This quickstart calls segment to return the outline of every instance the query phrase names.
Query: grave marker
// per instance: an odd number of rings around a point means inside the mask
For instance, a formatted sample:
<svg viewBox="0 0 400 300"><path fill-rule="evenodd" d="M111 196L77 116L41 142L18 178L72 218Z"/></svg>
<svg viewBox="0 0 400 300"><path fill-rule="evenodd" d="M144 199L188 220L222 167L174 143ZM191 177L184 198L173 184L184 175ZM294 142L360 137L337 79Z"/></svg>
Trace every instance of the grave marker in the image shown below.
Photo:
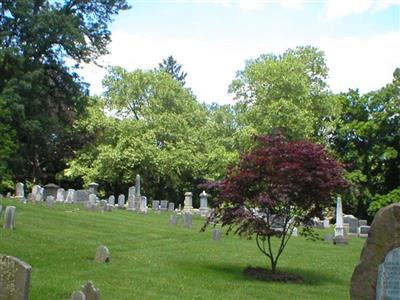
<svg viewBox="0 0 400 300"><path fill-rule="evenodd" d="M16 207L14 206L7 206L5 210L4 219L3 229L14 229L15 227L15 217Z"/></svg>
<svg viewBox="0 0 400 300"><path fill-rule="evenodd" d="M0 299L9 300L28 300L29 298L30 279L32 267L16 257L0 254Z"/></svg>

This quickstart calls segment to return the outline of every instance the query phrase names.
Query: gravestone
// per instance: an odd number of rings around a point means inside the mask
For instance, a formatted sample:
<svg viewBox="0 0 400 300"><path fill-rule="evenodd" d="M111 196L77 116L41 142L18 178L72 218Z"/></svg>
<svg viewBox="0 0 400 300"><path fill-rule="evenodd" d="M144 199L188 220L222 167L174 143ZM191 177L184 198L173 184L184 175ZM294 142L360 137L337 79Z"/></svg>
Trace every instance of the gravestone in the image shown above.
<svg viewBox="0 0 400 300"><path fill-rule="evenodd" d="M102 262L102 263L109 262L110 258L110 254L109 250L106 246L102 245L97 248L97 249L95 257L95 261Z"/></svg>
<svg viewBox="0 0 400 300"><path fill-rule="evenodd" d="M160 205L160 201L158 200L153 200L152 203L152 209L154 210L158 210Z"/></svg>
<svg viewBox="0 0 400 300"><path fill-rule="evenodd" d="M96 202L98 199L96 195L94 194L90 194L89 197L88 202L92 204L96 203Z"/></svg>
<svg viewBox="0 0 400 300"><path fill-rule="evenodd" d="M358 223L359 227L362 226L367 226L367 220L364 220L360 219Z"/></svg>
<svg viewBox="0 0 400 300"><path fill-rule="evenodd" d="M323 222L323 227L325 228L329 228L330 227L329 220L330 219L324 218L322 222Z"/></svg>
<svg viewBox="0 0 400 300"><path fill-rule="evenodd" d="M218 228L214 228L213 230L212 239L216 241L217 241L221 240L222 234L220 229Z"/></svg>
<svg viewBox="0 0 400 300"><path fill-rule="evenodd" d="M58 202L64 202L65 200L65 195L66 197L65 190L63 188L59 188L57 191L56 200Z"/></svg>
<svg viewBox="0 0 400 300"><path fill-rule="evenodd" d="M170 224L173 225L177 225L178 223L178 214L176 213L172 213L170 217Z"/></svg>
<svg viewBox="0 0 400 300"><path fill-rule="evenodd" d="M43 195L43 190L44 192L43 188L39 187L38 187L36 192L35 195L34 199L33 199L36 203L40 202L44 200Z"/></svg>
<svg viewBox="0 0 400 300"><path fill-rule="evenodd" d="M35 201L36 201L35 198L36 200L36 195L37 193L42 191L42 187L39 185L34 185L32 188L32 200Z"/></svg>
<svg viewBox="0 0 400 300"><path fill-rule="evenodd" d="M75 291L71 296L71 300L86 300L86 298L85 294L81 291Z"/></svg>
<svg viewBox="0 0 400 300"><path fill-rule="evenodd" d="M47 196L46 200L46 204L47 208L53 208L54 206L55 200L54 196L50 196L52 195L48 196Z"/></svg>
<svg viewBox="0 0 400 300"><path fill-rule="evenodd" d="M24 189L24 184L20 182L19 182L15 184L17 185L16 186L15 197L21 199L25 198Z"/></svg>
<svg viewBox="0 0 400 300"><path fill-rule="evenodd" d="M14 229L15 227L15 217L16 207L14 206L7 206L5 210L4 219L3 229Z"/></svg>
<svg viewBox="0 0 400 300"><path fill-rule="evenodd" d="M29 298L30 279L32 267L16 257L0 254L0 299L9 300L28 300Z"/></svg>
<svg viewBox="0 0 400 300"><path fill-rule="evenodd" d="M200 209L199 207L200 215L203 217L208 217L210 212L210 208L208 206L208 197L209 195L203 190L201 194L200 192Z"/></svg>
<svg viewBox="0 0 400 300"><path fill-rule="evenodd" d="M161 200L160 203L160 210L163 211L167 211L168 209L168 200Z"/></svg>
<svg viewBox="0 0 400 300"><path fill-rule="evenodd" d="M104 209L104 211L108 212L112 212L112 211L114 207L115 206L110 204L108 203L107 203Z"/></svg>
<svg viewBox="0 0 400 300"><path fill-rule="evenodd" d="M193 209L192 200L192 193L190 192L186 192L185 195L184 202L184 206L183 210L185 211L189 211Z"/></svg>
<svg viewBox="0 0 400 300"><path fill-rule="evenodd" d="M343 220L343 214L341 197L339 195L337 198L336 217L336 221L334 233L333 244L338 245L347 245L348 243L346 239L345 238L345 232Z"/></svg>
<svg viewBox="0 0 400 300"><path fill-rule="evenodd" d="M134 206L134 210L138 212L140 211L141 204L142 200L141 193L141 179L139 173L136 177L135 184L135 189Z"/></svg>
<svg viewBox="0 0 400 300"><path fill-rule="evenodd" d="M134 186L130 187L129 186L128 193L128 208L126 209L131 210L133 211L135 208L135 192L136 190Z"/></svg>
<svg viewBox="0 0 400 300"><path fill-rule="evenodd" d="M360 226L359 229L359 236L362 237L368 237L369 232L370 228L370 226L364 225L362 226Z"/></svg>
<svg viewBox="0 0 400 300"><path fill-rule="evenodd" d="M123 209L125 206L125 196L124 194L120 194L118 197L118 208Z"/></svg>
<svg viewBox="0 0 400 300"><path fill-rule="evenodd" d="M174 202L169 202L168 205L168 211L174 211L175 210L175 206Z"/></svg>
<svg viewBox="0 0 400 300"><path fill-rule="evenodd" d="M343 217L343 223L345 224L349 224L349 229L348 233L351 234L355 235L358 234L358 229L359 225L358 223L358 219L352 215L347 215Z"/></svg>
<svg viewBox="0 0 400 300"><path fill-rule="evenodd" d="M66 198L65 203L75 203L77 199L76 191L73 189L69 189L67 190L67 194Z"/></svg>
<svg viewBox="0 0 400 300"><path fill-rule="evenodd" d="M298 228L296 227L294 227L292 233L292 235L290 236L294 237L298 237Z"/></svg>
<svg viewBox="0 0 400 300"><path fill-rule="evenodd" d="M140 211L146 213L147 213L147 197L145 196L141 196Z"/></svg>
<svg viewBox="0 0 400 300"><path fill-rule="evenodd" d="M115 205L115 197L116 196L113 195L109 196L108 201L109 204L113 206Z"/></svg>
<svg viewBox="0 0 400 300"><path fill-rule="evenodd" d="M84 202L89 200L89 195L91 194L89 190L81 189L77 190L76 191L76 201L79 202ZM92 194L94 194L93 192Z"/></svg>
<svg viewBox="0 0 400 300"><path fill-rule="evenodd" d="M371 225L367 239L362 250L359 264L356 266L351 279L350 298L354 300L369 299L400 299L400 253L400 203L396 203L380 209L376 215ZM391 293L391 297L382 296L389 293Z"/></svg>
<svg viewBox="0 0 400 300"><path fill-rule="evenodd" d="M88 187L89 194L97 194L99 185L98 183L93 182L89 184Z"/></svg>
<svg viewBox="0 0 400 300"><path fill-rule="evenodd" d="M81 288L82 292L85 294L86 300L100 300L100 293L99 289L95 287L93 283L89 281Z"/></svg>
<svg viewBox="0 0 400 300"><path fill-rule="evenodd" d="M192 228L192 214L190 212L186 212L185 214L184 212L184 226L188 228Z"/></svg>
<svg viewBox="0 0 400 300"><path fill-rule="evenodd" d="M59 186L52 183L49 183L43 187L43 199L47 199L47 196L53 196L55 199L57 196L57 191L59 187Z"/></svg>
<svg viewBox="0 0 400 300"><path fill-rule="evenodd" d="M106 200L101 200L100 203L100 208L103 210L101 211L106 211L108 203L108 201Z"/></svg>

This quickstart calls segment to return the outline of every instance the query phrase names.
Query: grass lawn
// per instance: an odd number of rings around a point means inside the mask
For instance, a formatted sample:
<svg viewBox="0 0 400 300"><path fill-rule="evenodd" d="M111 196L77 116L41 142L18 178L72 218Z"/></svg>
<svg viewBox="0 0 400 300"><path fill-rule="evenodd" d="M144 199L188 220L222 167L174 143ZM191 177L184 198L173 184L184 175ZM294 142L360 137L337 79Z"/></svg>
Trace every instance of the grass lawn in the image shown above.
<svg viewBox="0 0 400 300"><path fill-rule="evenodd" d="M335 246L323 241L312 242L300 237L291 239L278 264L278 270L300 274L305 279L305 283L270 283L244 277L241 272L248 266L267 266L267 259L258 250L254 240L246 240L233 236L224 236L220 242L212 241L210 228L204 233L199 232L204 220L194 217L192 229L183 228L181 220L177 227L169 225L169 213L156 214L150 211L147 215L115 210L111 213L97 213L85 210L79 205L58 205L54 208L38 207L31 203L21 204L17 201L1 199L0 203L3 207L3 214L6 205L16 205L16 227L14 231L2 229L3 215L0 220L0 253L15 256L30 264L33 269L31 281L30 299L69 299L72 293L88 280L93 281L96 287L100 288L101 298L106 300L133 299L316 299L348 299L349 283L354 268L358 261L361 249L365 240L357 238L351 238L348 246ZM97 246L105 244L111 252L111 261L107 264L98 263L93 260ZM320 230L321 236L331 231Z"/></svg>

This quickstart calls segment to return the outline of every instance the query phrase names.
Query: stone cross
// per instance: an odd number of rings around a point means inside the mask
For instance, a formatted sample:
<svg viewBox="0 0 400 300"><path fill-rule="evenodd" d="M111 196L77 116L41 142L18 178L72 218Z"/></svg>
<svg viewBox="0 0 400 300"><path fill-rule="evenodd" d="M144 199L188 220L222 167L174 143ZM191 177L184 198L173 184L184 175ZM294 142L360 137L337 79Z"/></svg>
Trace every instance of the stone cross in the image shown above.
<svg viewBox="0 0 400 300"><path fill-rule="evenodd" d="M106 246L102 245L98 247L96 253L95 260L99 262L105 263L110 261L110 254L109 250Z"/></svg>
<svg viewBox="0 0 400 300"><path fill-rule="evenodd" d="M15 227L15 217L16 207L14 206L7 206L5 210L3 228L8 229L14 229Z"/></svg>
<svg viewBox="0 0 400 300"><path fill-rule="evenodd" d="M100 293L99 289L95 287L93 283L89 281L81 288L82 291L85 295L85 300L100 300Z"/></svg>
<svg viewBox="0 0 400 300"><path fill-rule="evenodd" d="M192 193L190 192L186 192L185 195L184 203L184 207L183 210L186 211L191 211L189 210L193 209L192 202Z"/></svg>
<svg viewBox="0 0 400 300"><path fill-rule="evenodd" d="M0 299L9 300L28 300L29 298L30 279L32 267L31 266L17 258L16 257L0 254Z"/></svg>

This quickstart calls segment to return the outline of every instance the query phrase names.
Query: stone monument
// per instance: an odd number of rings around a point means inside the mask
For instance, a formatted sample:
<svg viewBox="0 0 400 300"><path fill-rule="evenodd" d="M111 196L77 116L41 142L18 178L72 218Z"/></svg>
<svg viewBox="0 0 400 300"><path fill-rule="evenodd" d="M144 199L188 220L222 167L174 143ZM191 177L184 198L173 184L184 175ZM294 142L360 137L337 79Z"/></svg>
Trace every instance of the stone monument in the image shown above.
<svg viewBox="0 0 400 300"><path fill-rule="evenodd" d="M187 192L185 193L184 206L183 211L191 211L193 209L192 202L192 194L191 192Z"/></svg>
<svg viewBox="0 0 400 300"><path fill-rule="evenodd" d="M343 218L342 203L341 198L339 195L337 198L336 218L336 222L334 234L333 243L336 244L342 245L347 244L347 242L344 236Z"/></svg>
<svg viewBox="0 0 400 300"><path fill-rule="evenodd" d="M24 189L24 184L20 182L16 183L16 188L15 197L19 199L23 199L25 198Z"/></svg>
<svg viewBox="0 0 400 300"><path fill-rule="evenodd" d="M17 258L16 257L0 254L0 299L9 300L28 300L29 298L30 279L32 267L31 266Z"/></svg>
<svg viewBox="0 0 400 300"><path fill-rule="evenodd" d="M200 209L199 207L200 215L203 217L208 217L210 213L210 209L208 206L208 197L209 195L203 190L201 194L200 192Z"/></svg>
<svg viewBox="0 0 400 300"><path fill-rule="evenodd" d="M5 210L4 219L3 229L14 229L15 227L15 217L16 207L14 206L7 206Z"/></svg>

